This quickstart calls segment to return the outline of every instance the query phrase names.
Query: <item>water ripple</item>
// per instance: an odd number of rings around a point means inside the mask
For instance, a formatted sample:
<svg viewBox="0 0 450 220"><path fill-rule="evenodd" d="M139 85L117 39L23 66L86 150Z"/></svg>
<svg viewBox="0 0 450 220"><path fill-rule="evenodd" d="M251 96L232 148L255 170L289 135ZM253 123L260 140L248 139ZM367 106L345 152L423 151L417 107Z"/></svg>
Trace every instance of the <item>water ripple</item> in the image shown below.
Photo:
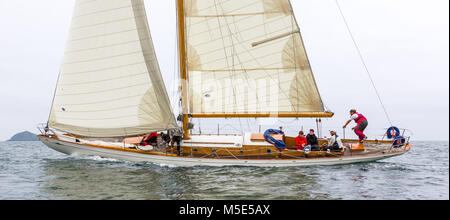
<svg viewBox="0 0 450 220"><path fill-rule="evenodd" d="M159 166L148 163L134 163L96 157L77 158L65 156L49 149L37 142L22 143L0 143L0 199L57 199L150 200L218 199L245 200L261 199L292 200L355 199L359 200L372 199L412 199L449 199L449 142L416 142L414 150L403 156L375 163L325 167L289 168L213 167L195 167L191 168L181 167Z"/></svg>

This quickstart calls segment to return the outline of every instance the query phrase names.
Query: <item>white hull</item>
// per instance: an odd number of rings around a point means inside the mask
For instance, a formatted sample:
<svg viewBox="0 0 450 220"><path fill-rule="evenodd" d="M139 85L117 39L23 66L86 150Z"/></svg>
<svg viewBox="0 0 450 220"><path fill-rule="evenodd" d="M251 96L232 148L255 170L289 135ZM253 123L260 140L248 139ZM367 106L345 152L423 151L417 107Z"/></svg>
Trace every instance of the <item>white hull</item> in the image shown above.
<svg viewBox="0 0 450 220"><path fill-rule="evenodd" d="M199 166L212 166L216 167L229 166L242 166L265 167L290 167L313 166L325 166L351 164L356 163L373 162L401 155L407 152L407 151L396 153L373 155L333 158L307 159L297 159L293 160L279 159L244 160L236 159L206 159L198 158L178 157L164 156L145 154L125 151L94 147L90 146L51 139L43 137L39 137L42 142L49 147L59 152L73 156L96 156L134 162L148 162L160 165L166 165L186 167Z"/></svg>

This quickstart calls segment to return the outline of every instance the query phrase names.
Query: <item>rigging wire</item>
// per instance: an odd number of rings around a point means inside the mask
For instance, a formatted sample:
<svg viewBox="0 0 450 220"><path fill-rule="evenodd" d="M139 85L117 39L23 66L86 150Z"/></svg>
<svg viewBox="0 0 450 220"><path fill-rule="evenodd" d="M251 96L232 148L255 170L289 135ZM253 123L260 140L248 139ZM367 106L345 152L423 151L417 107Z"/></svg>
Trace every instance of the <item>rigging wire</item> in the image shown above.
<svg viewBox="0 0 450 220"><path fill-rule="evenodd" d="M377 96L386 116L388 121L389 122L392 127L394 125L393 124L390 116L385 105L377 88L374 80L366 62L363 55L361 50L359 47L355 37L344 14L342 9L338 0L335 0L337 6L345 24L349 33L358 53L364 67L368 75L372 85L375 90Z"/></svg>

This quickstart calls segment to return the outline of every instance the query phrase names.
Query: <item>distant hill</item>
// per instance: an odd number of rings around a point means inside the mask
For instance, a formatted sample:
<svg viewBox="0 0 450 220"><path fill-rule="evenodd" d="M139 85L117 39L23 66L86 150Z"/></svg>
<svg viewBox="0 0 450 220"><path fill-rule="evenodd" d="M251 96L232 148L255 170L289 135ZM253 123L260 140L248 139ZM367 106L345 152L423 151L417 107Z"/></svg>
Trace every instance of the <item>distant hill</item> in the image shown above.
<svg viewBox="0 0 450 220"><path fill-rule="evenodd" d="M15 135L9 140L8 141L16 142L19 141L39 141L36 135L30 132L26 131L25 132L19 133Z"/></svg>

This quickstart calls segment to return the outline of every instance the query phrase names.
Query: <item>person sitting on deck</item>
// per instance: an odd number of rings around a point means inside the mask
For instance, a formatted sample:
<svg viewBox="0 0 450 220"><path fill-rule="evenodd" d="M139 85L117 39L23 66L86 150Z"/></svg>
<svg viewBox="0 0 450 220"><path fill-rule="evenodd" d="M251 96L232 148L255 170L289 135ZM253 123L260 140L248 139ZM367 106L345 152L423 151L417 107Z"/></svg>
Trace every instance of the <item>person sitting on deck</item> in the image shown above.
<svg viewBox="0 0 450 220"><path fill-rule="evenodd" d="M393 145L394 148L400 148L404 146L405 146L406 142L406 138L405 138L402 136L398 136L396 137L395 137Z"/></svg>
<svg viewBox="0 0 450 220"><path fill-rule="evenodd" d="M354 120L357 124L357 126L353 128L352 128L358 136L360 141L360 143L364 143L365 140L367 140L367 136L364 134L364 130L368 127L369 124L367 118L353 109L353 110L350 111L351 119L345 124L343 128L346 129L346 128L351 121Z"/></svg>
<svg viewBox="0 0 450 220"><path fill-rule="evenodd" d="M156 132L149 134L141 143L140 145L142 146L155 145L157 144L158 133Z"/></svg>
<svg viewBox="0 0 450 220"><path fill-rule="evenodd" d="M305 149L306 146L308 146L308 143L303 131L301 131L300 130L299 135L296 139L296 147L297 151L301 151Z"/></svg>
<svg viewBox="0 0 450 220"><path fill-rule="evenodd" d="M307 140L307 142L311 147L313 151L319 151L320 149L319 145L318 138L315 134L315 130L313 129L311 129L309 134L308 134L306 138Z"/></svg>
<svg viewBox="0 0 450 220"><path fill-rule="evenodd" d="M330 133L331 137L327 147L326 146L326 150L330 150L332 152L340 152L342 151L344 146L341 138L338 136L336 131L332 130Z"/></svg>
<svg viewBox="0 0 450 220"><path fill-rule="evenodd" d="M171 140L171 139L170 135L163 132L160 133L162 134L160 134L164 145L166 145L170 144Z"/></svg>

